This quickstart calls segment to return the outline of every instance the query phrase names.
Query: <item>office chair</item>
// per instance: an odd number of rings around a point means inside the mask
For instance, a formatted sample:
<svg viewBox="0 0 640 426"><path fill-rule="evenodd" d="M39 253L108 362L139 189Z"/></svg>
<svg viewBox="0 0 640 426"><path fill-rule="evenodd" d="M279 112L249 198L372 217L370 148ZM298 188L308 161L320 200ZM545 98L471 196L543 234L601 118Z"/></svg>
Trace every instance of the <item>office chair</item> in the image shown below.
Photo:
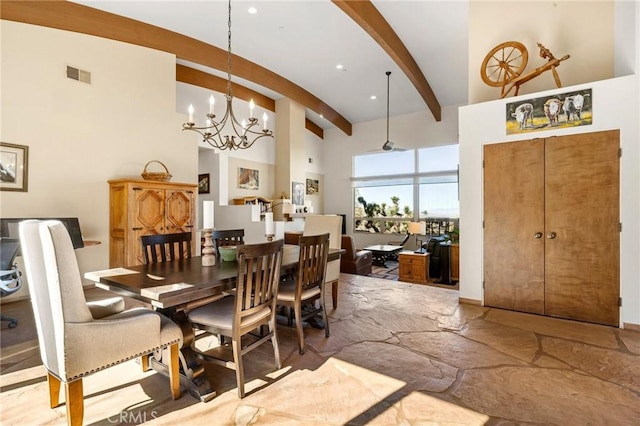
<svg viewBox="0 0 640 426"><path fill-rule="evenodd" d="M20 243L18 239L0 238L0 296L4 297L14 293L21 289L22 283L21 277L22 273L17 268L17 264L13 263L20 249ZM8 327L13 328L17 327L18 323L17 319L0 314L1 321L9 321Z"/></svg>

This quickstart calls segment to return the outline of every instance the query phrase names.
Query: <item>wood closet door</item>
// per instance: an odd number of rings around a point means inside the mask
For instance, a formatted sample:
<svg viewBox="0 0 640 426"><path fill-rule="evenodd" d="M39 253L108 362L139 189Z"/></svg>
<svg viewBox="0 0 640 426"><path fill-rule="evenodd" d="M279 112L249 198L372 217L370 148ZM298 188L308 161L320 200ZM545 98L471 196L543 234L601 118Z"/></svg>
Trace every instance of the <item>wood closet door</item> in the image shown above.
<svg viewBox="0 0 640 426"><path fill-rule="evenodd" d="M539 314L544 314L544 174L544 140L539 139L530 141L484 145L484 305Z"/></svg>
<svg viewBox="0 0 640 426"><path fill-rule="evenodd" d="M546 205L545 226L545 314L554 316L618 326L619 322L619 258L620 244L619 221L619 130L557 137L546 139L545 167L546 171L545 190ZM554 232L555 238L548 238Z"/></svg>

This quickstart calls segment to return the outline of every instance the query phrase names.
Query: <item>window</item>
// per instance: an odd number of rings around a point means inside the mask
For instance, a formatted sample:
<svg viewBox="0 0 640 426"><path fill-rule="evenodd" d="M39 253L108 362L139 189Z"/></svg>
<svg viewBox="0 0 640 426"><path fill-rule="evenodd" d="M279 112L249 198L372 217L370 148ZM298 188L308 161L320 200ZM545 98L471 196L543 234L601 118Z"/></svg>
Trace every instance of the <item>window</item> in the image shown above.
<svg viewBox="0 0 640 426"><path fill-rule="evenodd" d="M458 144L439 147L354 156L354 169L352 181L354 193L354 230L358 232L402 234L407 232L409 221L426 221L429 232L440 234L451 230L456 226L459 215L457 166L458 162Z"/></svg>

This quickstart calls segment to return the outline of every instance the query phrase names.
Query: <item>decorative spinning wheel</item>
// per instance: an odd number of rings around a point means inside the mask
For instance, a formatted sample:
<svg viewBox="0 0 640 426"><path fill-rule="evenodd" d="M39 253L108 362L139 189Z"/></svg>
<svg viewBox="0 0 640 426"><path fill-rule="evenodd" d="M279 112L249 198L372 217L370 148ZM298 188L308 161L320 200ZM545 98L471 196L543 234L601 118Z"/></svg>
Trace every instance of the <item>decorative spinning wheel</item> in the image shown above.
<svg viewBox="0 0 640 426"><path fill-rule="evenodd" d="M521 75L527 65L528 59L528 52L523 44L515 41L508 41L499 44L490 51L485 57L482 63L481 70L481 78L488 85L492 87L501 87L501 98L503 98L514 88L517 97L520 85L538 76L551 68L557 87L562 87L556 68L561 62L567 59L571 56L567 55L557 60L550 51L540 43L537 43L540 57L547 59L547 63L525 75Z"/></svg>
<svg viewBox="0 0 640 426"><path fill-rule="evenodd" d="M482 63L481 72L482 80L488 85L492 87L502 87L519 76L525 70L528 60L528 51L524 45L515 41L508 41L500 44L495 47L487 54Z"/></svg>

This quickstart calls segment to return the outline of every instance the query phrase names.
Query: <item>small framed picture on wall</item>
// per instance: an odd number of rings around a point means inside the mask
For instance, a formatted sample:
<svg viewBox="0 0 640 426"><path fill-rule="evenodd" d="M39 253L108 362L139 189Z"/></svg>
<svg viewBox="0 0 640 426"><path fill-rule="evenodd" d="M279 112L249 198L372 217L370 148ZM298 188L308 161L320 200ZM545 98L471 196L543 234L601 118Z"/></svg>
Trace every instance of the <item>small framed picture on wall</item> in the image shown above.
<svg viewBox="0 0 640 426"><path fill-rule="evenodd" d="M292 204L294 204L298 206L300 206L304 205L305 188L305 184L304 183L296 182L292 182Z"/></svg>
<svg viewBox="0 0 640 426"><path fill-rule="evenodd" d="M208 174L199 174L198 181L198 193L201 194L206 194L210 193L210 174L206 173Z"/></svg>
<svg viewBox="0 0 640 426"><path fill-rule="evenodd" d="M0 142L0 190L5 191L11 191L28 192L28 146Z"/></svg>

